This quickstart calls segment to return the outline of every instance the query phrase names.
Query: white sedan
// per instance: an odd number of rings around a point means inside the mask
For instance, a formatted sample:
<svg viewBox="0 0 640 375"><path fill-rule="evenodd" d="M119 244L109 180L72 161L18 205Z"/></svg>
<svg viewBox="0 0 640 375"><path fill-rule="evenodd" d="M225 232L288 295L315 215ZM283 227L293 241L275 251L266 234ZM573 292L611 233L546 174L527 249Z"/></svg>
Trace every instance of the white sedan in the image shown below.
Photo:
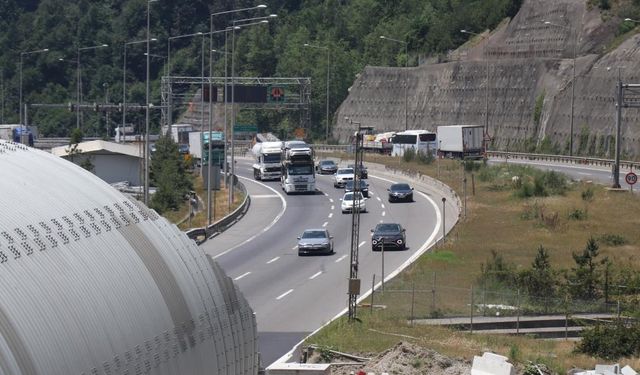
<svg viewBox="0 0 640 375"><path fill-rule="evenodd" d="M354 207L359 207L359 212L367 212L366 205L366 200L368 199L362 196L361 192L357 192L356 196L354 192L345 193L342 199L341 206L342 213L352 212Z"/></svg>
<svg viewBox="0 0 640 375"><path fill-rule="evenodd" d="M354 176L354 170L351 168L342 168L338 169L334 176L334 187L339 188L341 188L345 186L346 181L353 180Z"/></svg>

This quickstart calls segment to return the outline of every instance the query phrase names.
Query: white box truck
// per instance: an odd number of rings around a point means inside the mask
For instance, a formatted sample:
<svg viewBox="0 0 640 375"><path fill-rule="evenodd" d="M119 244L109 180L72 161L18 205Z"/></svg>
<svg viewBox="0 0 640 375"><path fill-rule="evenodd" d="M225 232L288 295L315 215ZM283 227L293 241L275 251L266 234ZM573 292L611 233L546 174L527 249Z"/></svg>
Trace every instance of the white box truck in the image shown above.
<svg viewBox="0 0 640 375"><path fill-rule="evenodd" d="M470 158L483 158L485 149L484 140L484 127L481 125L450 125L446 126L437 126L437 137L438 151L439 155L446 157L461 158L459 159Z"/></svg>
<svg viewBox="0 0 640 375"><path fill-rule="evenodd" d="M271 141L269 142L259 142L254 145L252 149L252 152L254 156L255 162L252 167L255 180L279 180L281 176L282 148L282 142L278 141Z"/></svg>

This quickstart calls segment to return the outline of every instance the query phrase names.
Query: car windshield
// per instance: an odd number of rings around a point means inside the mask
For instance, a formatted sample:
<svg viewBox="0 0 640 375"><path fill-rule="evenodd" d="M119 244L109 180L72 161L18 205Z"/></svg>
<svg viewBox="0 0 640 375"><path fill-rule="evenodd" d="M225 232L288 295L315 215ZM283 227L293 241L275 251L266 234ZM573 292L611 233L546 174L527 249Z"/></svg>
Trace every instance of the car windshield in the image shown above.
<svg viewBox="0 0 640 375"><path fill-rule="evenodd" d="M333 166L336 164L332 161L322 161L319 163L323 166Z"/></svg>
<svg viewBox="0 0 640 375"><path fill-rule="evenodd" d="M343 200L348 201L353 201L354 199L354 193L349 192L351 193L346 193L343 198ZM363 198L361 193L359 191L357 195L355 198L358 199L362 200Z"/></svg>
<svg viewBox="0 0 640 375"><path fill-rule="evenodd" d="M311 230L313 231L305 231L302 236L301 238L304 239L320 239L325 238L327 237L325 233L325 231L315 230Z"/></svg>
<svg viewBox="0 0 640 375"><path fill-rule="evenodd" d="M354 173L353 169L349 168L344 168L346 169L339 169L337 172L337 174L352 174Z"/></svg>
<svg viewBox="0 0 640 375"><path fill-rule="evenodd" d="M400 225L398 224L378 224L375 230L377 232L399 232L400 230Z"/></svg>
<svg viewBox="0 0 640 375"><path fill-rule="evenodd" d="M400 190L409 190L411 189L409 185L401 183L402 184L396 184L391 186L391 190L397 191Z"/></svg>
<svg viewBox="0 0 640 375"><path fill-rule="evenodd" d="M310 165L301 165L299 166L295 165L291 165L289 166L288 167L288 174L291 175L309 175L313 174L313 167Z"/></svg>
<svg viewBox="0 0 640 375"><path fill-rule="evenodd" d="M353 189L354 185L354 183L352 180L346 182L345 187L347 189ZM359 183L361 189L367 188L368 186L368 185L365 180L360 180Z"/></svg>

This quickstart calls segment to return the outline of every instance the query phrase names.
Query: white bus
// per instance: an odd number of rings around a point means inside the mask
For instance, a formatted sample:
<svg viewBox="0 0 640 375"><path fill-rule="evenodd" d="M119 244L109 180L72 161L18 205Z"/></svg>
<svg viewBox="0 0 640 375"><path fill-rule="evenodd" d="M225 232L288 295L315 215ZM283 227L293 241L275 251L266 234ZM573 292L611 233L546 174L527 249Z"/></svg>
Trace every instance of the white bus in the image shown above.
<svg viewBox="0 0 640 375"><path fill-rule="evenodd" d="M403 156L405 151L406 150L412 148L417 152L430 153L435 155L437 148L436 134L437 133L425 130L406 130L408 131L399 132L395 134L391 141L393 145L391 156Z"/></svg>

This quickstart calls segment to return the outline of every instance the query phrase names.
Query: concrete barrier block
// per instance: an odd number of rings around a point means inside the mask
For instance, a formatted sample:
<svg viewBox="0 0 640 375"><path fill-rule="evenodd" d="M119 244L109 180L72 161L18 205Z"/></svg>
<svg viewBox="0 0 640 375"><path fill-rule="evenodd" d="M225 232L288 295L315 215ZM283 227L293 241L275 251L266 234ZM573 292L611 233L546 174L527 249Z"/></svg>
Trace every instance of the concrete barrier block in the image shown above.
<svg viewBox="0 0 640 375"><path fill-rule="evenodd" d="M622 375L637 375L638 373L632 368L628 365L626 365L626 366L622 368L620 372L621 372Z"/></svg>
<svg viewBox="0 0 640 375"><path fill-rule="evenodd" d="M493 353L485 352L482 357L474 356L473 364L471 371L471 375L515 375L515 370L512 364L508 363L508 358L504 356L498 355Z"/></svg>

